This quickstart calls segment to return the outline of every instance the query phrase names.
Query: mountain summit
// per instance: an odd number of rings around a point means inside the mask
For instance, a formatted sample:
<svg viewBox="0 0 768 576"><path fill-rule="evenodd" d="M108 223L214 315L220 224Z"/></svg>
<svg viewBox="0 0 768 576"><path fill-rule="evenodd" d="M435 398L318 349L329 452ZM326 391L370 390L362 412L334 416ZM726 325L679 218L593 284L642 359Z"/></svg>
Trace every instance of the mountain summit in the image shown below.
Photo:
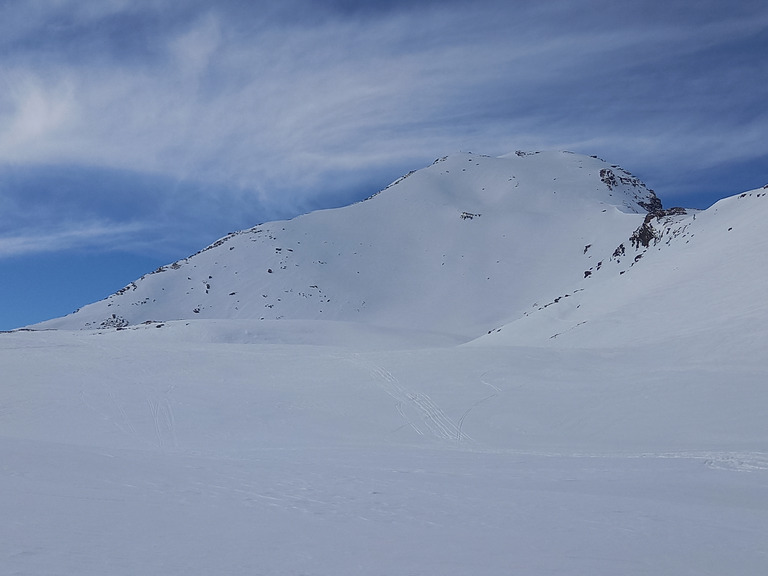
<svg viewBox="0 0 768 576"><path fill-rule="evenodd" d="M196 254L144 276L101 302L93 303L64 318L42 323L41 328L74 328L123 327L147 322L198 318L217 319L319 319L358 322L379 326L443 332L469 340L515 317L539 300L556 297L577 283L602 256L606 257L642 223L647 213L662 208L657 195L631 174L598 158L564 152L516 153L498 158L469 154L440 158L430 166L407 175L363 202L337 209L316 211L288 221L272 222L226 236Z"/></svg>

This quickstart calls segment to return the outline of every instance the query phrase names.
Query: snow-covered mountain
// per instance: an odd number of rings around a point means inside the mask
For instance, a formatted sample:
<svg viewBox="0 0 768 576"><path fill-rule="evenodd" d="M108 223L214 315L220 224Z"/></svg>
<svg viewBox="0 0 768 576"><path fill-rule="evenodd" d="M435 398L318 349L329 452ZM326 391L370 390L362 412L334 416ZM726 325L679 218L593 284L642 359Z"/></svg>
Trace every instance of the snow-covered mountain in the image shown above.
<svg viewBox="0 0 768 576"><path fill-rule="evenodd" d="M726 198L705 211L668 209L636 177L599 159L566 153L517 154L506 157L452 156L409 175L362 203L263 225L227 236L199 253L145 276L109 298L29 329L0 334L0 572L4 574L240 574L356 576L360 574L696 575L705 573L747 576L767 573L768 511L768 300L767 187Z"/></svg>
<svg viewBox="0 0 768 576"><path fill-rule="evenodd" d="M357 322L384 327L432 330L471 339L519 316L537 302L546 302L578 287L581 280L608 262L617 246L625 244L648 212L662 209L658 197L634 176L599 159L568 153L517 153L498 158L465 154L440 159L431 166L407 175L364 202L338 209L314 212L288 221L270 223L226 236L197 254L148 274L105 300L85 307L69 317L41 324L47 328L76 328L121 327L145 322L184 319L318 319Z"/></svg>

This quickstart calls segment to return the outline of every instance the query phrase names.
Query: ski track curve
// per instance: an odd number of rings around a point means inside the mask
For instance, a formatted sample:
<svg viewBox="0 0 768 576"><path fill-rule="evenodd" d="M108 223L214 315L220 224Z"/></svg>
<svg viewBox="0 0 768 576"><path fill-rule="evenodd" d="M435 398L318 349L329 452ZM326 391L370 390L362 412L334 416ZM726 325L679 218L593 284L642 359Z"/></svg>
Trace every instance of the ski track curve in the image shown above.
<svg viewBox="0 0 768 576"><path fill-rule="evenodd" d="M371 376L374 382L389 396L395 401L395 408L410 428L420 436L424 436L426 431L432 436L442 440L470 439L460 431L458 423L453 421L435 401L427 394L415 391L403 385L395 375L383 366L365 361L356 354L351 357L343 357L342 359L366 370Z"/></svg>
<svg viewBox="0 0 768 576"><path fill-rule="evenodd" d="M445 413L427 394L412 391L401 384L398 378L382 366L376 365L368 368L371 374L382 389L395 400L398 411L418 434L425 435L413 419L409 418L405 411L406 407L413 409L416 413L418 421L423 424L432 435L438 438L447 440L456 438L459 434L458 426Z"/></svg>

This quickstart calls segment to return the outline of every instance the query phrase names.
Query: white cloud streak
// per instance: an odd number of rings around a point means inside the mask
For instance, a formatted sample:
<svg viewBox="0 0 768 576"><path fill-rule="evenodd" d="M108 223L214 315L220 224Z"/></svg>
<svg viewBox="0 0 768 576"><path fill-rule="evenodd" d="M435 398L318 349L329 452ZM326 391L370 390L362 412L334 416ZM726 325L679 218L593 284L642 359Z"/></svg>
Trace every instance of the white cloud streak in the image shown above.
<svg viewBox="0 0 768 576"><path fill-rule="evenodd" d="M766 34L768 10L750 2L722 17L648 20L643 10L627 14L604 2L501 3L450 3L403 9L382 4L381 13L352 16L327 11L313 21L270 12L258 2L245 18L225 3L175 14L167 2L85 2L36 0L23 12L4 12L8 63L0 71L0 164L67 164L104 167L156 174L233 190L227 201L259 202L268 208L299 206L333 186L330 177L363 173L390 165L416 167L426 159L465 148L498 155L519 148L566 148L604 155L616 151L631 170L635 160L647 170L663 163L713 165L723 161L723 141L731 158L768 156L768 118L759 112L744 120L738 113L768 95L765 87L742 84L767 66L732 47L737 40ZM713 58L710 71L689 68L698 59ZM729 58L728 50L748 61L737 67ZM168 191L168 206L184 201ZM40 35L54 31L50 46ZM295 8L316 9L317 5L298 3ZM675 2L647 4L660 9Z"/></svg>
<svg viewBox="0 0 768 576"><path fill-rule="evenodd" d="M621 57L633 58L632 65L659 58L659 51L691 50L693 36L704 33L705 45L726 34L743 33L756 26L755 21L709 25L703 29L664 26L650 30L610 29L597 35L575 31L537 40L536 31L511 39L485 21L489 36L481 41L462 30L460 12L425 22L413 22L401 13L362 27L356 22L332 21L319 26L289 30L267 28L244 40L227 17L208 12L165 41L165 52L159 60L125 67L119 60L99 64L50 61L34 67L21 65L4 74L4 84L13 87L2 100L4 127L0 141L0 159L12 162L80 162L225 181L246 186L282 181L301 186L323 171L432 153L424 147L452 146L466 138L466 132L451 125L449 116L465 105L469 114L478 116L476 130L486 130L481 108L488 92L505 85L527 93L589 73L590 59L611 75L627 64ZM450 39L403 51L399 45L418 41L418 33L434 39L444 35ZM477 101L455 101L457 91L475 95ZM550 140L562 140L561 134L552 134Z"/></svg>
<svg viewBox="0 0 768 576"><path fill-rule="evenodd" d="M143 225L133 224L119 224L100 222L79 222L69 227L60 227L54 230L37 230L20 231L14 235L0 236L0 258L16 257L28 254L48 252L60 252L97 246L106 251L117 249L135 234L145 231Z"/></svg>

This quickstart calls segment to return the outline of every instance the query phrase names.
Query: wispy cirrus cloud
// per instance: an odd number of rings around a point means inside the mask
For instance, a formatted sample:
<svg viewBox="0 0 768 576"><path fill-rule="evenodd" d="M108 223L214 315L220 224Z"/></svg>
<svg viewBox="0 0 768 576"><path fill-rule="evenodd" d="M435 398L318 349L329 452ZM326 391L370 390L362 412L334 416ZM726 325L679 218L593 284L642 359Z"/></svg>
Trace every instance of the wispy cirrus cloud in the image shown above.
<svg viewBox="0 0 768 576"><path fill-rule="evenodd" d="M26 254L63 252L71 250L90 248L99 245L101 250L109 251L121 248L123 244L136 234L145 231L145 227L140 224L118 224L107 222L78 222L71 225L59 225L58 229L44 230L37 228L29 230L18 230L8 235L0 235L0 258L15 257L22 256Z"/></svg>
<svg viewBox="0 0 768 576"><path fill-rule="evenodd" d="M20 210L38 214L41 227L50 225L61 207L89 218L125 223L139 221L166 236L179 232L183 215L185 234L246 224L235 213L257 219L290 215L371 189L444 153L470 149L497 155L519 148L563 148L602 155L639 173L659 189L668 183L682 199L697 188L680 175L768 157L766 102L768 87L755 80L768 76L766 60L758 56L768 47L768 9L760 2L700 2L694 11L687 2L651 0L627 5L599 0L578 2L397 2L173 3L161 0L96 2L37 0L0 7L0 46L6 54L0 76L0 166L68 166L144 175L167 185L150 185L151 191L115 189L114 178L37 196ZM13 227L7 211L0 215L0 227Z"/></svg>

